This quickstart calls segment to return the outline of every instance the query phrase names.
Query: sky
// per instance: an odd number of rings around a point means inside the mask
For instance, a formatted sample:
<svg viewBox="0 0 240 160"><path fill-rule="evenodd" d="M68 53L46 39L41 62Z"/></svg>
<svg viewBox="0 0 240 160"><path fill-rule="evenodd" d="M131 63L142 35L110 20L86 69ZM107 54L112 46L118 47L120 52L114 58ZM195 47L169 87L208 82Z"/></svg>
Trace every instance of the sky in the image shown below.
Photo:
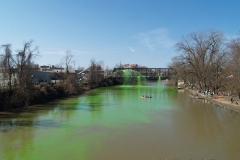
<svg viewBox="0 0 240 160"><path fill-rule="evenodd" d="M111 69L120 64L136 64L152 68L162 68L167 67L171 63L171 59L179 54L176 50L176 43L180 41L182 37L187 35L193 32L197 32L208 29L212 29L223 32L226 37L232 37L239 34L240 24L239 15L240 17L240 0L232 0L20 0L0 0L0 45L11 44L12 48L13 54L22 49L24 43L33 40L32 47L38 46L40 56L34 59L35 63L41 65L57 65L61 64L65 52L70 50L74 61L71 65L76 68L81 67L87 68L92 60L99 62L103 62L103 68L107 67ZM0 52L3 53L2 47Z"/></svg>

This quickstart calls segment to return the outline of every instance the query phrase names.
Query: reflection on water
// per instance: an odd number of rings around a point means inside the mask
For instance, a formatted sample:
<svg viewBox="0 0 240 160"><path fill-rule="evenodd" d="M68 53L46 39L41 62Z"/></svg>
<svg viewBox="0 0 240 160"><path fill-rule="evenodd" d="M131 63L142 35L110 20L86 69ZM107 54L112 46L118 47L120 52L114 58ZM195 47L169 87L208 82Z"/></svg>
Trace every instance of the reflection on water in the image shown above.
<svg viewBox="0 0 240 160"><path fill-rule="evenodd" d="M82 159L103 160L112 159L116 160L129 159L136 159L140 160L155 159L239 159L240 155L239 151L240 147L240 115L224 108L215 106L203 100L197 100L192 98L183 92L179 92L165 85L164 82L152 82L144 86L135 86L127 85L96 89L78 97L54 102L39 106L34 106L28 111L21 113L0 113L0 159L77 159ZM154 97L145 99L139 97L143 95Z"/></svg>

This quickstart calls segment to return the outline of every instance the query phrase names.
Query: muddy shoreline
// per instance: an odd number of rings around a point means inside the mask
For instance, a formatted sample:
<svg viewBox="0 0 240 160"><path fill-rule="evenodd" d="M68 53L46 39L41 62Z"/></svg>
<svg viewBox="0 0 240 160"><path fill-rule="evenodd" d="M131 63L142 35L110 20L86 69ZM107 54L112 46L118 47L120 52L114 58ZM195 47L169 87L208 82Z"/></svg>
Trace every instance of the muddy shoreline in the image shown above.
<svg viewBox="0 0 240 160"><path fill-rule="evenodd" d="M240 113L240 101L238 97L233 95L232 96L218 95L214 94L216 95L211 96L200 94L199 94L197 90L193 89L185 88L183 89L186 93L187 92L192 95L197 95L197 98L205 99L206 100L217 106L222 107L229 109L238 113ZM233 99L233 103L231 103L231 96Z"/></svg>

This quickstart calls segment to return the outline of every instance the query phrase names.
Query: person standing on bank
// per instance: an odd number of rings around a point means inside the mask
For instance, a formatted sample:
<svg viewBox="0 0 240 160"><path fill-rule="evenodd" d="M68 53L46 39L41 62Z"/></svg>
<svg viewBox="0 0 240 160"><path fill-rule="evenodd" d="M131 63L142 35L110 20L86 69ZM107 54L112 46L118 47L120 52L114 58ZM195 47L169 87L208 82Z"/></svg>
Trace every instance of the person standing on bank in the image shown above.
<svg viewBox="0 0 240 160"><path fill-rule="evenodd" d="M233 98L231 96L231 103L233 103Z"/></svg>

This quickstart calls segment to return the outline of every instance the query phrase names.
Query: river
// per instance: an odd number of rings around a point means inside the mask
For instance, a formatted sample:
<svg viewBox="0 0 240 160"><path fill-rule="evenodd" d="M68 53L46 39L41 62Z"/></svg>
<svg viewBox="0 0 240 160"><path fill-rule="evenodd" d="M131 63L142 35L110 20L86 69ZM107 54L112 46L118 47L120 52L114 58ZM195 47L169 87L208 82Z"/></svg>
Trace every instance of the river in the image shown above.
<svg viewBox="0 0 240 160"><path fill-rule="evenodd" d="M57 101L42 105L34 106L28 111L20 113L0 113L0 160L16 160L20 159L29 160L45 160L49 159L54 160L159 160L172 159L186 160L195 159L223 159L230 160L240 159L240 114L221 107L215 106L206 101L202 100L194 99L182 91L178 91L168 86L165 81L160 83L154 82L148 82L148 84L143 86L139 85L126 85L102 88L92 90L81 96ZM151 95L153 98L139 98L143 95Z"/></svg>

